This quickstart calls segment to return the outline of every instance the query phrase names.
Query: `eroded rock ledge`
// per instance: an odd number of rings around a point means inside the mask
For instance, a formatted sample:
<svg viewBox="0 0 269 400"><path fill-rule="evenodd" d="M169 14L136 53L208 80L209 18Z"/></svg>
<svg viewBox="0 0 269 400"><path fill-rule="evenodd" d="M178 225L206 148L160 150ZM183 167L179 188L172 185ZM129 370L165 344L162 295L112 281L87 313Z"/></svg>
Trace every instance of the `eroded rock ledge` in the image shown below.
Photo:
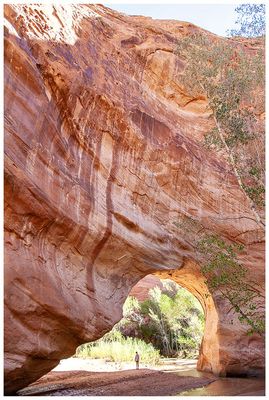
<svg viewBox="0 0 269 400"><path fill-rule="evenodd" d="M245 328L237 322L231 327L227 307L220 298L204 298L204 288L194 247L195 238L189 238L178 223L187 216L197 220L207 229L230 239L239 237L246 250L243 260L252 275L262 283L264 278L264 250L263 233L257 224L247 198L241 190L224 156L205 149L202 145L203 136L213 125L204 96L195 99L177 82L177 76L184 72L184 62L175 52L178 38L200 29L190 24L173 21L157 21L143 17L128 17L97 5L67 5L63 6L41 5L5 5L5 22L5 391L10 394L32 382L56 366L60 359L72 355L79 344L99 338L120 319L123 302L133 285L150 272L164 274L171 269L175 279L199 297L205 308L207 322L198 368L220 374L237 374L262 371L264 367L263 339L255 336L247 337Z"/></svg>

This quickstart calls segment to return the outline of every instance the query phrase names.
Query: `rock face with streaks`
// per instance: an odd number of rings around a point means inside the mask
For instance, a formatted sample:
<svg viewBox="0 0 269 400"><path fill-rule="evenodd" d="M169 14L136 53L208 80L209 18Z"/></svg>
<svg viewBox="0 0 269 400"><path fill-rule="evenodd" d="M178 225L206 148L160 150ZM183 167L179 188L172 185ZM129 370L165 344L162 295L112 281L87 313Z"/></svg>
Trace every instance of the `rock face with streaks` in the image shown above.
<svg viewBox="0 0 269 400"><path fill-rule="evenodd" d="M134 286L129 294L131 296L136 297L139 302L143 301L149 298L149 291L155 287L160 287L158 288L163 289L163 285L161 281L157 276L153 275L147 275L146 277L142 279Z"/></svg>
<svg viewBox="0 0 269 400"><path fill-rule="evenodd" d="M231 240L235 238L246 246L242 260L251 273L262 285L264 278L264 232L256 221L248 201L224 156L205 149L202 144L203 136L214 124L205 97L193 98L178 82L177 77L184 72L184 62L176 52L178 38L198 30L194 25L173 21L157 21L143 17L129 17L97 5L5 5L5 346L5 392L10 394L34 381L57 365L60 359L73 355L78 344L99 338L121 318L123 303L131 288L147 274L157 273L164 277L168 274L198 297L204 306L206 317L205 334L201 348L198 368L218 374L238 374L263 371L264 365L263 339L257 336L248 337L244 326L236 322L231 326L227 304L216 295L208 298L194 246L196 235L180 223L187 218L197 221L208 230Z"/></svg>

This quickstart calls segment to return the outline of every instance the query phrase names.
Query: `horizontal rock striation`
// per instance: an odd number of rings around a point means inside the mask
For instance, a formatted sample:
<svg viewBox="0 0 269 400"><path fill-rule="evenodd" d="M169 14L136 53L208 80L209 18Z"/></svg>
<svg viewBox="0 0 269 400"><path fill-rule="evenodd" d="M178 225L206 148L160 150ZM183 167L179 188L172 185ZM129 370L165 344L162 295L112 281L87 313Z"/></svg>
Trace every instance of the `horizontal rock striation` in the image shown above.
<svg viewBox="0 0 269 400"><path fill-rule="evenodd" d="M262 283L264 270L264 233L223 154L217 154L202 147L203 135L214 125L205 97L193 98L179 82L177 77L184 73L184 61L176 52L178 38L200 29L193 25L174 21L157 21L143 17L129 17L98 5L20 5L5 5L5 392L10 394L32 382L56 366L60 359L72 355L79 344L99 338L121 318L123 302L133 286L147 274L176 270L180 277L180 283L202 299L208 320L198 367L222 375L262 370L264 366L263 339L246 337L246 327L236 323L231 327L226 305L216 296L205 301L205 288L200 284L194 288L193 284L199 271L199 263L195 249L195 235L180 222L191 217L207 230L232 240L240 240L245 246L244 262L252 275ZM185 273L191 261L194 269ZM215 40L221 39L208 33Z"/></svg>

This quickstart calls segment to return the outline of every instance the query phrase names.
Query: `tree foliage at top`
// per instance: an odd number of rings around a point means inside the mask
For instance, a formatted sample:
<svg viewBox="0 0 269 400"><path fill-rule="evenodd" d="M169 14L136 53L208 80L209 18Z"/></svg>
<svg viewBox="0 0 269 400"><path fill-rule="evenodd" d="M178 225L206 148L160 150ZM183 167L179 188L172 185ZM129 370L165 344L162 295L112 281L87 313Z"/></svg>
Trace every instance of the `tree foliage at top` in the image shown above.
<svg viewBox="0 0 269 400"><path fill-rule="evenodd" d="M178 43L177 54L185 63L185 69L178 74L178 83L185 91L192 100L204 98L207 102L211 115L213 128L204 135L204 145L218 157L222 157L229 163L238 184L250 206L261 233L264 232L265 169L264 150L264 127L265 97L264 93L265 79L265 66L263 42L259 39L251 49L243 42L231 39L225 40L220 40L201 33L196 33L190 36L182 38ZM194 231L201 239L197 246L200 258L204 260L202 271L206 277L209 290L216 295L220 294L230 302L231 311L237 313L241 322L250 326L249 332L264 333L264 311L260 305L263 301L262 292L255 282L248 282L248 273L238 260L240 249L222 238L205 234L206 229L197 220L193 221L190 217L176 224L187 237Z"/></svg>
<svg viewBox="0 0 269 400"><path fill-rule="evenodd" d="M265 226L260 216L260 210L264 205L264 143L264 124L259 116L263 114L265 109L264 92L265 73L264 62L264 53L261 47L250 53L245 50L244 46L236 44L228 40L219 40L213 39L202 33L196 33L190 36L182 38L179 42L177 52L180 57L184 59L186 65L183 73L178 76L179 84L183 85L188 91L189 96L194 99L205 95L208 102L208 107L211 111L214 124L213 129L205 135L205 146L217 152L226 153L226 157L232 168L238 184L249 200L259 226Z"/></svg>
<svg viewBox="0 0 269 400"><path fill-rule="evenodd" d="M227 33L231 36L256 37L260 37L265 35L266 27L266 23L265 4L242 4L237 6L235 10L238 15L237 19L235 23L240 28L229 30Z"/></svg>

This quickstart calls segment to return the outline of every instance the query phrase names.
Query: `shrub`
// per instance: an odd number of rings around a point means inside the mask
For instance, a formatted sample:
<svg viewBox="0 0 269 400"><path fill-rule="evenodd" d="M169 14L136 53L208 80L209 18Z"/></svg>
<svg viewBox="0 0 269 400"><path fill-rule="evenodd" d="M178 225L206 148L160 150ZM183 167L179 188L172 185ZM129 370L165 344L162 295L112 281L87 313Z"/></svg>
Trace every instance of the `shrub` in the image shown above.
<svg viewBox="0 0 269 400"><path fill-rule="evenodd" d="M112 340L112 336L110 332L107 337L106 335L101 339L93 343L89 343L82 345L77 349L76 353L76 357L91 358L98 358L107 359L111 361L120 362L134 361L134 355L137 350L140 355L141 362L150 364L154 365L158 363L160 359L160 355L159 351L155 349L151 344L148 344L143 341L139 339L129 338L125 338L121 335L119 331L113 329L113 335L116 339Z"/></svg>

